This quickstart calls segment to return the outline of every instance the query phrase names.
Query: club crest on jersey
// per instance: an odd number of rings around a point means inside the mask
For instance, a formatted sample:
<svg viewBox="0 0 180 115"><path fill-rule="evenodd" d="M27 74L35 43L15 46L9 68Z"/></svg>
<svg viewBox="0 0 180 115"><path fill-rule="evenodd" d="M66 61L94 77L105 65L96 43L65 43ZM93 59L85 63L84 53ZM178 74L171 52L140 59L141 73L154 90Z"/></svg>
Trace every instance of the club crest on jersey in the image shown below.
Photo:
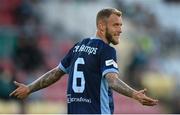
<svg viewBox="0 0 180 115"><path fill-rule="evenodd" d="M105 63L106 67L107 66L113 65L113 67L118 68L118 66L116 62L112 59L108 60L106 60Z"/></svg>

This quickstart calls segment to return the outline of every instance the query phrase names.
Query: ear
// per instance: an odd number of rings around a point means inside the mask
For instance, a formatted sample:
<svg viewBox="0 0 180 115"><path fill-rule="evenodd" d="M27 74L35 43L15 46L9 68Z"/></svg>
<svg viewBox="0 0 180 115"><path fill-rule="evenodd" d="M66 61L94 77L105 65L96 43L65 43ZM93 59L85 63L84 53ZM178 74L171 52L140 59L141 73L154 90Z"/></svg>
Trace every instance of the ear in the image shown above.
<svg viewBox="0 0 180 115"><path fill-rule="evenodd" d="M101 19L98 23L98 28L100 31L104 31L105 29L105 24Z"/></svg>

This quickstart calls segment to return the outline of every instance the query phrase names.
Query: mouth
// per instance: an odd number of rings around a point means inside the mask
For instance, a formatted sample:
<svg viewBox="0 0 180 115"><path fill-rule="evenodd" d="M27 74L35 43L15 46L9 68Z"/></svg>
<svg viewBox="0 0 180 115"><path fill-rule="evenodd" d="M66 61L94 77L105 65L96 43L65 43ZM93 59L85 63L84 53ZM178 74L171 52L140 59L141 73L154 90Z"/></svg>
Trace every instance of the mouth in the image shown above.
<svg viewBox="0 0 180 115"><path fill-rule="evenodd" d="M120 37L120 34L114 34L115 37Z"/></svg>
<svg viewBox="0 0 180 115"><path fill-rule="evenodd" d="M114 37L118 37L119 39L120 35L114 35Z"/></svg>

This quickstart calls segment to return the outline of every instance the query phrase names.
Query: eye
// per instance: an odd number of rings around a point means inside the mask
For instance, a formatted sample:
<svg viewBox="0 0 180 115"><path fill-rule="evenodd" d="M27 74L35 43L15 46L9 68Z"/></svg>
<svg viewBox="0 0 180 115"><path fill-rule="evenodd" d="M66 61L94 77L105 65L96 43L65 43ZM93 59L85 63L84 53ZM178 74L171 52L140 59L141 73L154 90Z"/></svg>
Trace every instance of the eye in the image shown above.
<svg viewBox="0 0 180 115"><path fill-rule="evenodd" d="M117 27L119 27L123 25L119 23L116 23L112 26Z"/></svg>

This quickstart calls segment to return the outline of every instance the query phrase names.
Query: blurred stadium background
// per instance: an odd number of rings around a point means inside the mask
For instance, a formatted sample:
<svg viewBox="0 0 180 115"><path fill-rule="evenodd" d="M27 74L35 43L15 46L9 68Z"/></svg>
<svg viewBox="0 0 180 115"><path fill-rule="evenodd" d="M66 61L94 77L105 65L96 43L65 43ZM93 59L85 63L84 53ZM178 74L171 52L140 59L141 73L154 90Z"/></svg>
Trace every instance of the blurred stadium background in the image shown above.
<svg viewBox="0 0 180 115"><path fill-rule="evenodd" d="M9 97L9 94L15 87L13 83L14 80L28 84L34 80L45 72L58 65L59 62L75 42L85 37L94 36L96 30L95 23L95 19L97 11L105 7L114 7L123 11L123 33L120 41L120 45L116 46L118 57L118 63L119 65L122 79L131 86L137 89L147 88L150 96L159 99L159 105L152 107L146 107L131 99L118 94L114 92L115 108L115 113L141 113L146 114L155 113L159 114L176 113L180 113L180 50L180 0L0 0L0 113L11 113L15 114L20 113L66 113L66 86L67 76L55 84L43 90L34 93L24 101L19 100Z"/></svg>

